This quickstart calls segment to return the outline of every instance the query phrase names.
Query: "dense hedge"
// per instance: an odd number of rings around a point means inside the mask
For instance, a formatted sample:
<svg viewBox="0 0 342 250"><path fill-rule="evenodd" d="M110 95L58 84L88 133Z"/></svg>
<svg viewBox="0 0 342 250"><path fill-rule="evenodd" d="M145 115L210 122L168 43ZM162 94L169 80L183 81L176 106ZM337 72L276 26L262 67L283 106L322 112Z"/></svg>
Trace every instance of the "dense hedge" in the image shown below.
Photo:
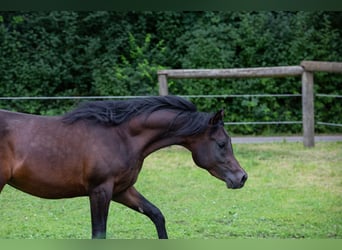
<svg viewBox="0 0 342 250"><path fill-rule="evenodd" d="M105 11L97 12L0 12L0 96L37 96L158 95L156 70L164 68L222 68L297 65L303 60L342 61L342 12L111 12ZM224 107L226 111L227 121L254 121L301 120L301 99L296 97L288 98L192 98L202 111L211 111ZM213 94L246 94L259 93L296 94L301 92L300 77L231 80L174 80L170 82L170 93L180 95ZM75 101L0 101L0 108L43 114L59 114L71 108ZM324 98L320 97L315 100L317 120L341 123L341 99ZM340 94L341 76L337 74L315 73L315 88L318 93ZM236 133L301 132L301 125L234 126L229 129ZM338 128L320 126L317 131L324 132L338 131Z"/></svg>

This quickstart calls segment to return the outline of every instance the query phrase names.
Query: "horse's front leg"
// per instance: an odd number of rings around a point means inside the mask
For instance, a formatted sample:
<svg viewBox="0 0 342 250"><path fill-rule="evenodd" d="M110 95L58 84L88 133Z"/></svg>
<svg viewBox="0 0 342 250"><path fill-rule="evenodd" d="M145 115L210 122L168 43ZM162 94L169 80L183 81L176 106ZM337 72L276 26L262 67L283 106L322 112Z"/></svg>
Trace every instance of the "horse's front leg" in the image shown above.
<svg viewBox="0 0 342 250"><path fill-rule="evenodd" d="M166 239L168 238L165 226L165 219L163 215L159 209L145 198L132 186L125 191L117 195L113 196L113 200L127 206L128 207L145 215L151 219L155 226L158 234L159 239Z"/></svg>
<svg viewBox="0 0 342 250"><path fill-rule="evenodd" d="M91 214L92 234L92 239L102 239L106 238L106 229L109 206L112 196L112 185L101 185L91 190L89 195L90 203Z"/></svg>

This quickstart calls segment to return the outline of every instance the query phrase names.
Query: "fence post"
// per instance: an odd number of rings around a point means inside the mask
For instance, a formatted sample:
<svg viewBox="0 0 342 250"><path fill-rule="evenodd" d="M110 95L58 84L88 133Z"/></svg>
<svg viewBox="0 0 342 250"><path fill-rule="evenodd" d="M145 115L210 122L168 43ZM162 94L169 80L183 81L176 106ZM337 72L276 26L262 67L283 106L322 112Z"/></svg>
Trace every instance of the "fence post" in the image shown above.
<svg viewBox="0 0 342 250"><path fill-rule="evenodd" d="M303 143L305 147L314 147L315 143L314 135L315 131L314 124L314 90L313 86L314 84L313 73L309 71L304 71L302 74L302 107L303 129Z"/></svg>
<svg viewBox="0 0 342 250"><path fill-rule="evenodd" d="M166 74L158 74L159 91L159 95L162 96L168 95L168 91L167 76Z"/></svg>

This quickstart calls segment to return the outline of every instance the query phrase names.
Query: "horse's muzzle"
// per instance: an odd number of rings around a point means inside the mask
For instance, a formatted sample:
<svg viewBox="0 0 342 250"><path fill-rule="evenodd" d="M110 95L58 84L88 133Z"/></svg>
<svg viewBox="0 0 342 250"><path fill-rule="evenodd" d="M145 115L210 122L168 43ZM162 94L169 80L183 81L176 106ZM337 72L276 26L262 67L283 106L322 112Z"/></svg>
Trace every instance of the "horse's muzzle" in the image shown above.
<svg viewBox="0 0 342 250"><path fill-rule="evenodd" d="M248 178L248 176L246 172L245 174L243 174L241 178L239 179L241 180L236 180L232 181L232 180L228 178L226 181L227 188L236 189L242 188L247 180Z"/></svg>

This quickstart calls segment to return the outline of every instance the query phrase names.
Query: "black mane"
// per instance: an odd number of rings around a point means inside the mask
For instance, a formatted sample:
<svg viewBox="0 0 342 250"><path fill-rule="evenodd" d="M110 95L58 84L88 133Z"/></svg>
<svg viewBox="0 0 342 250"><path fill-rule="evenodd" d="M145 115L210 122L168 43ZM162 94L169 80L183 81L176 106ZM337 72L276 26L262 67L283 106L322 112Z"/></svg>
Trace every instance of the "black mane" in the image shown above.
<svg viewBox="0 0 342 250"><path fill-rule="evenodd" d="M154 97L140 98L130 100L116 101L94 101L81 103L78 108L66 114L62 118L63 122L67 124L72 124L78 121L85 120L97 124L109 126L117 126L129 120L134 117L145 114L146 115L159 110L168 110L176 112L177 115L170 125L168 132L174 135L190 135L200 133L208 126L210 115L206 113L198 112L196 106L190 102L182 98L175 96L158 96Z"/></svg>

